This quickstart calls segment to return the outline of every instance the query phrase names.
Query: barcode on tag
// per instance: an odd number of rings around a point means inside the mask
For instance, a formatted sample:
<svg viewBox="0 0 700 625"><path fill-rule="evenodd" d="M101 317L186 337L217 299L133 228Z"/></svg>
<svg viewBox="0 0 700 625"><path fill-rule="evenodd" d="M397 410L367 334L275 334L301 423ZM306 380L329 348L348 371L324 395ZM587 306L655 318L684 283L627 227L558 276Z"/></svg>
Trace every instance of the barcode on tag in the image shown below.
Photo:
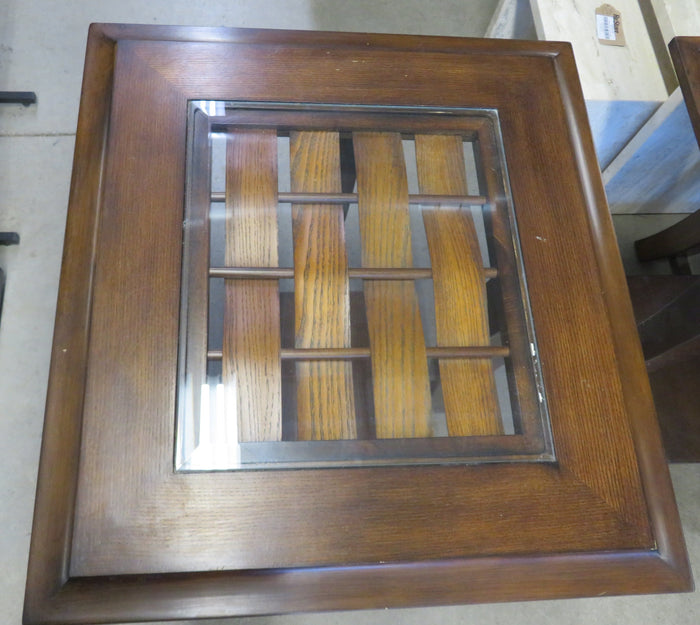
<svg viewBox="0 0 700 625"><path fill-rule="evenodd" d="M596 19L597 35L598 39L614 41L616 37L614 21L614 17L610 15L606 15L596 14Z"/></svg>

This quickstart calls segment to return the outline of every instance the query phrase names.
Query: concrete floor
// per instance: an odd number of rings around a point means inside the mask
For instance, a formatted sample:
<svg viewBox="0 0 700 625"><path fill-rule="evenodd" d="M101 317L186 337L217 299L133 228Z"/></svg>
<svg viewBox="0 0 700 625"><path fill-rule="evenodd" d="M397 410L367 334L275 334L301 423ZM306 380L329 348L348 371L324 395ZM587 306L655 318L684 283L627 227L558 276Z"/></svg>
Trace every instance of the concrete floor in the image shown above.
<svg viewBox="0 0 700 625"><path fill-rule="evenodd" d="M18 247L0 248L0 265L7 274L5 303L0 330L0 567L0 625L20 624L51 340L86 35L89 22L124 22L343 30L477 36L485 31L497 0L473 4L464 0L403 1L371 0L263 0L139 1L79 0L68 3L55 0L4 0L0 5L0 90L32 90L38 92L39 104L28 108L13 105L0 107L0 231L18 231L23 239ZM700 622L700 592L678 595L608 598L440 608L289 616L222 621L236 623L288 625L296 624L473 623L517 625L521 623L693 624ZM700 465L673 465L672 474L691 558L695 569L700 571ZM640 225L627 216L615 223L627 233Z"/></svg>

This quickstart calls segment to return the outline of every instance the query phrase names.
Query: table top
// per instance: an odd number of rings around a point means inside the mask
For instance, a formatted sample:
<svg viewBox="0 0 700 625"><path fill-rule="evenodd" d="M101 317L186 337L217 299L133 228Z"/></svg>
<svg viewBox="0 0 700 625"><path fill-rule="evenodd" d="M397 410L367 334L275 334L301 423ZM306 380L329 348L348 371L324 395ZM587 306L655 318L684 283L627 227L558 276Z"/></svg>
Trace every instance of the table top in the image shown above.
<svg viewBox="0 0 700 625"><path fill-rule="evenodd" d="M182 618L689 589L691 579L643 362L570 47L566 44L404 36L113 25L94 25L89 39L60 291L27 587L26 622ZM204 471L177 471L176 439L201 407L208 376L236 394L228 424L238 429L225 444L240 456ZM502 358L512 416L494 418L497 389L481 404L472 398L494 383L494 357ZM434 326L417 322L422 303L414 279L433 281ZM357 346L347 334L353 299L363 303L367 344ZM431 264L411 267L407 242L423 231ZM359 264L353 266L349 234L352 215L357 217ZM370 380L373 400L344 386L357 379ZM216 281L225 281L219 312L208 313ZM201 444L215 421L199 419L192 445ZM418 189L409 189L408 157L414 153ZM212 319L221 320L221 344L210 344ZM357 185L342 180L351 151ZM289 190L279 183L285 154L289 155ZM284 222L294 245L274 245ZM441 388L444 412L431 397L433 383ZM469 185L468 154L473 155L476 186ZM358 372L352 363L369 357L372 366ZM491 327L509 339L493 345ZM275 286L293 278L294 291ZM352 297L351 279L364 281ZM215 188L217 166L225 187ZM294 265L280 261L287 248Z"/></svg>

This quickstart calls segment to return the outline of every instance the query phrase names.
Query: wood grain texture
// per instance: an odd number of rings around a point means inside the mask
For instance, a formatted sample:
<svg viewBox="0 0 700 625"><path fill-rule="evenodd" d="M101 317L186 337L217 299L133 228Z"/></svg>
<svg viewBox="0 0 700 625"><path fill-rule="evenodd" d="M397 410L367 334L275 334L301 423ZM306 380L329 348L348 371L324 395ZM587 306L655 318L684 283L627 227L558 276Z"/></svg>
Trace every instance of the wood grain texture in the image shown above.
<svg viewBox="0 0 700 625"><path fill-rule="evenodd" d="M66 228L50 366L53 373L49 376L34 515L30 547L23 620L29 623L47 617L49 599L68 579L69 557L75 520L83 404L86 385L92 299L93 268L97 252L97 233L99 229L107 130L109 123L115 60L115 42L104 35L98 27L90 26L80 104L82 112L78 122Z"/></svg>
<svg viewBox="0 0 700 625"><path fill-rule="evenodd" d="M638 334L634 325L634 318L616 238L596 160L596 156L580 84L575 80L576 68L573 53L569 52L558 57L554 67L563 104L562 114L569 132L569 143L573 149L571 167L577 171L584 207L581 213L587 223L594 262L598 271L598 289L605 308L606 323L601 325L611 338L615 360L615 382L602 380L600 386L621 396L622 409L613 409L610 414L620 414L609 427L607 423L600 431L604 433L597 445L608 459L596 477L593 466L575 459L584 449L577 450L578 454L562 453L562 457L617 510L654 538L654 548L674 571L674 575L684 588L691 589L693 582L667 463L664 457L659 428ZM597 438L595 421L591 419L588 427L577 437L568 437L563 441L567 445ZM570 215L571 211L552 208L552 223L560 223ZM556 191L565 189L562 171L551 171L551 181L556 184ZM526 145L534 128L523 125L515 135L516 141L525 139ZM628 431L635 446L618 447L620 440L627 440ZM614 485L626 484L625 489L609 488L611 475L616 475ZM599 359L594 366L611 369ZM573 277L572 284L580 285L582 277ZM535 163L541 162L543 154L534 158ZM548 144L543 152L552 155ZM635 483L641 483L643 491L636 487ZM553 187L546 191L553 197ZM588 242L579 243L586 250ZM543 179L536 186L542 189Z"/></svg>
<svg viewBox="0 0 700 625"><path fill-rule="evenodd" d="M77 622L108 622L140 620L190 619L317 611L360 610L492 602L495 596L500 601L546 600L554 593L561 598L611 596L623 585L628 593L646 594L678 590L672 569L656 552L643 553L607 552L596 554L568 553L550 556L534 555L510 558L480 558L425 562L418 566L393 566L384 564L369 566L257 571L251 576L229 571L219 571L190 575L107 577L98 586L85 579L70 580L51 600L39 623L62 623L51 616L58 614L68 615Z"/></svg>
<svg viewBox="0 0 700 625"><path fill-rule="evenodd" d="M430 436L431 399L424 336L417 296L413 282L371 281L363 284L371 350L376 432L377 438L421 437ZM357 176L357 185L363 267L412 267L410 219L408 205L408 186L400 134L394 133L354 133L353 138Z"/></svg>
<svg viewBox="0 0 700 625"><path fill-rule="evenodd" d="M505 149L505 158L513 163L515 144L527 147L529 166L509 173L518 224L546 396L558 460L622 517L652 538L646 515L638 461L633 446L620 446L620 441L630 440L632 428L644 421L650 441L654 436L654 411L643 361L635 361L640 342L634 325L622 268L588 125L579 84L572 80L566 86L551 84L541 96L545 100L560 92L565 106L553 108L546 113L547 122L562 128L568 125L570 134L546 132L528 123L519 123ZM572 56L564 55L554 67L561 77L576 74ZM580 436L562 438L560 434L585 413L587 419L577 427ZM572 150L572 159L551 158L565 144ZM597 464L589 462L591 450L596 448L606 460ZM653 470L658 480L667 469L661 453L660 462ZM560 375L572 382L566 386L552 381ZM546 176L532 173L547 168ZM562 258L575 258L577 262L562 262ZM580 251L573 257L571 251L574 247ZM524 216L535 210L531 220Z"/></svg>
<svg viewBox="0 0 700 625"><path fill-rule="evenodd" d="M226 284L223 345L223 383L227 389L235 389L235 399L227 394L227 401L235 401L240 441L280 440L282 432L281 404L280 323L278 284L273 281L253 281L229 280ZM273 130L236 130L229 135L227 144L226 181L226 263L233 266L274 267L278 266L277 185L277 136Z"/></svg>
<svg viewBox="0 0 700 625"><path fill-rule="evenodd" d="M488 345L490 341L484 272L475 228L471 215L465 210L439 207L424 207L423 216L432 265L438 345ZM448 429L451 435L461 436L498 434L503 432L492 364L489 359L458 362L440 361L440 372ZM424 193L467 194L467 187L462 138L457 136L431 135L417 135L415 139L418 177L420 190Z"/></svg>
<svg viewBox="0 0 700 625"><path fill-rule="evenodd" d="M348 271L342 205L293 205L294 266L295 270L295 348L351 347ZM298 439L303 440L340 439L354 438L356 434L354 399L352 380L352 366L349 362L324 361L297 363L297 385ZM321 192L341 192L339 133L310 131L290 133L290 171L292 191Z"/></svg>

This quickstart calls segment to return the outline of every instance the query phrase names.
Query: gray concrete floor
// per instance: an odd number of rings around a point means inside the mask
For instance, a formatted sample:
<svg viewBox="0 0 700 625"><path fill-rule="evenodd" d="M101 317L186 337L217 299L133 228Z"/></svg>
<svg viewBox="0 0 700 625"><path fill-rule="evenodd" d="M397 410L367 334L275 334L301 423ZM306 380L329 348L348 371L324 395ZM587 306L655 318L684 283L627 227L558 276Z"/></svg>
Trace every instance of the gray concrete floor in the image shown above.
<svg viewBox="0 0 700 625"><path fill-rule="evenodd" d="M477 36L485 31L497 0L471 4L466 0L400 1L374 0L264 0L138 1L78 0L69 3L52 0L4 0L0 5L0 90L34 90L40 99L37 107L0 106L0 231L18 231L23 239L18 247L0 248L0 265L7 273L5 304L0 330L0 593L0 625L20 624L50 349L86 35L89 22L123 22L343 30ZM289 625L297 624L470 623L499 624L541 623L694 624L700 622L700 593L678 595L605 598L439 608L254 618L231 620L237 623ZM700 465L673 465L672 474L692 563L700 571ZM618 228L632 233L640 224L628 216L616 222ZM620 241L635 238L627 233Z"/></svg>

